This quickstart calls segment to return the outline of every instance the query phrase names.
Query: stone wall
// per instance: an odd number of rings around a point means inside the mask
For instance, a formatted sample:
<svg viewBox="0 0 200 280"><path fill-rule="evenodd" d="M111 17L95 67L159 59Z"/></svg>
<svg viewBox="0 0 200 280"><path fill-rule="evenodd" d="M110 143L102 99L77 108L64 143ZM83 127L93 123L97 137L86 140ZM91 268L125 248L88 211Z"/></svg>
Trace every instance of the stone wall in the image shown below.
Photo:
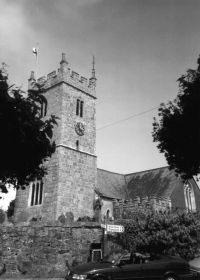
<svg viewBox="0 0 200 280"><path fill-rule="evenodd" d="M86 262L89 259L91 243L101 243L102 239L102 230L97 223L74 223L70 225L64 225L59 222L44 225L38 222L32 222L31 224L23 223L17 225L9 224L0 226L0 278L18 278L41 277L45 278L60 277L64 277L70 267L80 263Z"/></svg>
<svg viewBox="0 0 200 280"><path fill-rule="evenodd" d="M126 216L126 212L132 211L133 213L136 209L136 211L139 209L145 209L150 208L148 209L153 209L156 211L163 211L167 209L171 209L172 204L171 201L170 197L162 198L164 197L160 198L151 196L151 197L146 196L141 198L142 197L137 196L134 200L125 200L127 201L121 200L119 201L117 200L113 202L113 214L115 219L119 219L127 217Z"/></svg>
<svg viewBox="0 0 200 280"><path fill-rule="evenodd" d="M58 151L56 151L49 160L47 169L48 173L43 179L44 185L42 204L30 206L30 196L31 194L30 189L30 185L26 186L26 189L21 189L17 190L15 206L15 214L14 214L16 222L26 222L30 221L33 217L42 216L46 220L56 220L56 215L57 199L55 199L57 196L57 189L58 175L59 177L58 170Z"/></svg>
<svg viewBox="0 0 200 280"><path fill-rule="evenodd" d="M55 198L57 200L56 219L64 213L68 212L72 212L76 221L80 217L86 216L93 217L94 215L93 208L94 194L94 190L96 186L96 157L86 154L80 151L75 151L61 146L59 150L60 154L60 158L59 156L61 162L59 170L58 187L58 192Z"/></svg>
<svg viewBox="0 0 200 280"><path fill-rule="evenodd" d="M25 190L19 190L17 193L15 208L15 222L28 222L33 218L39 216L46 220L55 221L61 215L69 211L73 212L75 220L83 216L93 217L93 208L94 192L97 183L96 134L96 95L95 91L96 79L93 74L89 81L74 71L70 70L64 54L62 54L62 58L58 72L54 71L50 73L45 77L40 78L38 82L45 88L45 96L47 100L47 117L54 114L57 118L57 124L54 128L53 138L56 144L56 151L45 165L47 172L43 179L43 197L41 205L30 205L31 189L28 185ZM82 116L76 114L77 100L84 103ZM81 123L84 129L84 133L80 135L77 131L77 129ZM34 78L34 72L28 82L30 89Z"/></svg>

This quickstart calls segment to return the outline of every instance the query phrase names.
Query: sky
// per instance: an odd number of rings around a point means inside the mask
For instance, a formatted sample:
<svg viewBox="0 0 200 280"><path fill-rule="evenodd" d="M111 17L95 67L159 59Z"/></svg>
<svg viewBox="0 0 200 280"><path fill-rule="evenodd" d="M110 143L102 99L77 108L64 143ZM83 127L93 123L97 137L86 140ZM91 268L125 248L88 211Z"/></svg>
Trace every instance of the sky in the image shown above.
<svg viewBox="0 0 200 280"><path fill-rule="evenodd" d="M91 76L92 58L94 54L97 80L97 162L98 168L125 174L160 167L167 165L164 155L160 154L152 138L152 127L153 117L157 115L157 109L160 103L174 99L178 93L178 86L177 79L190 68L196 68L196 61L200 53L200 0L56 0L0 0L0 62L5 62L8 66L9 78L10 82L26 88L30 72L36 68L34 56L31 49L38 44L39 50L37 73L38 78L58 68L62 52L66 52L66 57L71 69L88 78Z"/></svg>

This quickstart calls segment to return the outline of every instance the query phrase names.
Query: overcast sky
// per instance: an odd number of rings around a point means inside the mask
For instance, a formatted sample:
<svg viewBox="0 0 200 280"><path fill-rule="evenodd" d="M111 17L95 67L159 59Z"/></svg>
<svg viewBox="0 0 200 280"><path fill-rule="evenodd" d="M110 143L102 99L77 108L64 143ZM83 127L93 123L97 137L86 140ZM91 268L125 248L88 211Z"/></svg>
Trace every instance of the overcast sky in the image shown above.
<svg viewBox="0 0 200 280"><path fill-rule="evenodd" d="M195 68L197 58L200 52L200 0L194 0L40 0L0 0L0 62L7 62L10 81L26 87L30 71L35 69L35 63L31 49L39 42L39 59L38 76L44 75L58 68L62 52L65 52L70 66L73 70L89 78L91 74L92 55L95 54L97 82L97 145L98 167L104 169L121 173L130 173L163 166L167 164L164 158L157 149L151 135L153 118L157 113L157 109L127 120L116 125L101 129L106 125L152 109L161 103L174 99L178 92L177 78L189 68Z"/></svg>

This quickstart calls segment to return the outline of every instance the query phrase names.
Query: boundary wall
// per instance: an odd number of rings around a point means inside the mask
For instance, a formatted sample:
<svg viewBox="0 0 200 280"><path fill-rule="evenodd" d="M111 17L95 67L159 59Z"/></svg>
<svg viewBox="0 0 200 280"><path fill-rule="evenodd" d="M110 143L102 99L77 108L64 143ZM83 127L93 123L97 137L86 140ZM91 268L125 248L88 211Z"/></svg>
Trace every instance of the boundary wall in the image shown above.
<svg viewBox="0 0 200 280"><path fill-rule="evenodd" d="M21 279L36 278L64 278L69 268L83 262L87 262L90 256L91 244L101 243L102 239L102 229L99 224L91 222L82 222L72 223L68 225L64 225L56 222L53 224L43 224L39 222L34 222L30 223L23 223L15 225L11 224L4 224L0 225L0 279L17 278Z"/></svg>

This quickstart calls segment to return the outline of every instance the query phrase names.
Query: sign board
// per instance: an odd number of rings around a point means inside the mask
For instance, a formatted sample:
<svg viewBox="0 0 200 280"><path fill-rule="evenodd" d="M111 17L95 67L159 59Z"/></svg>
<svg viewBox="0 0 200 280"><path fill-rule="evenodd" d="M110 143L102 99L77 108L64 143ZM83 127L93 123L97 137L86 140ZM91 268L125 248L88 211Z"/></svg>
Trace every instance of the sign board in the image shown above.
<svg viewBox="0 0 200 280"><path fill-rule="evenodd" d="M107 224L106 230L109 232L120 232L118 233L123 232L124 232L124 226L120 225Z"/></svg>

